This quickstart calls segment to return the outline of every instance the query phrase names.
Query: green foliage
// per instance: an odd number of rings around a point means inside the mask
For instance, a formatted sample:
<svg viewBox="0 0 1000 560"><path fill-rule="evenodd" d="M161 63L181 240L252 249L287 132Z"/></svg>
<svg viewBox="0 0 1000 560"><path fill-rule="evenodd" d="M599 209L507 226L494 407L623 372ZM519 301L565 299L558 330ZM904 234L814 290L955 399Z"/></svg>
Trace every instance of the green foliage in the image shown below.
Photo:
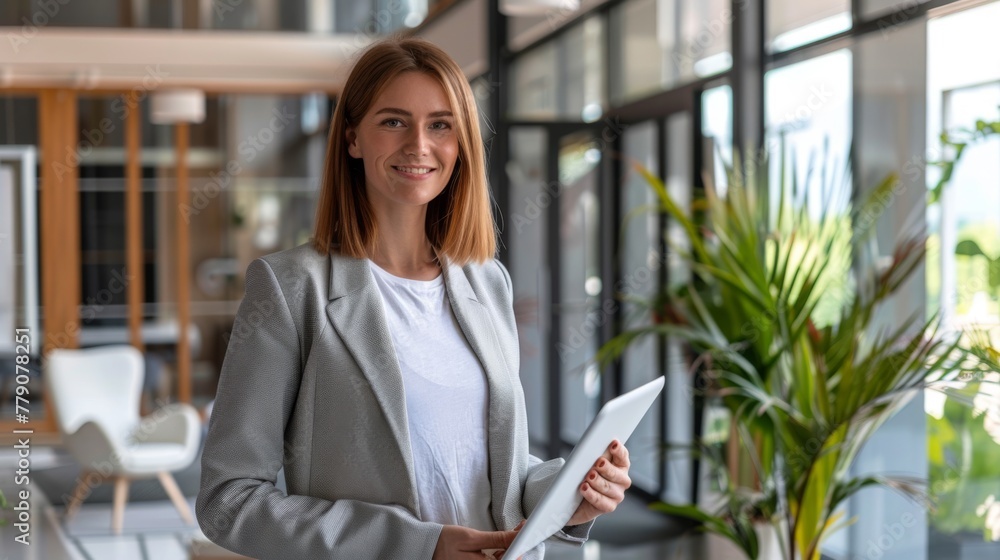
<svg viewBox="0 0 1000 560"><path fill-rule="evenodd" d="M759 485L720 475L726 499L716 508L661 504L657 508L703 522L704 528L730 539L752 559L759 549L751 524L754 519L770 521L782 536L785 557L819 560L822 539L846 524L835 511L849 496L873 484L892 488L920 501L926 500L918 481L886 477L852 477L850 467L870 435L917 392L959 372L999 370L993 348L964 348L958 338L941 335L937 319L925 321L914 316L881 330L875 317L881 305L907 282L926 256L923 238L907 239L896 248L890 263L877 268L871 250L871 232L898 180L888 176L858 205L833 203L838 193L850 192L850 161L839 174L820 172L818 190L801 185L781 161L779 181L770 180L767 152L756 158L727 167L728 191L721 197L710 186L693 207L705 211L699 217L678 206L657 176L635 165L659 198L658 208L684 231L687 250L674 248L694 272L691 282L645 301L654 323L625 331L600 349L596 357L602 368L622 355L637 339L652 335L676 336L688 342L708 383L708 395L719 398L734 420L734 436ZM824 322L818 322L819 308L829 301L831 286L840 286L848 292L824 310ZM852 261L862 272L851 275ZM856 285L844 281L853 275Z"/></svg>
<svg viewBox="0 0 1000 560"><path fill-rule="evenodd" d="M933 493L938 506L931 516L931 523L942 532L953 533L984 528L983 520L977 513L979 506L995 493L996 465L1000 463L1000 441L987 432L982 421L968 417L963 403L948 398L942 418L928 418L930 477ZM959 232L960 240L953 253L963 258L957 260L956 268L960 282L974 277L984 278L995 299L994 305L1000 305L1000 253L995 229L985 224L965 225ZM969 145L1000 133L1000 121L990 122L979 119L973 128L941 133L942 151L953 156L934 163L943 170L939 180L929 193L929 203L937 202L952 179L954 170ZM938 270L928 269L928 290L932 305L936 305L940 282ZM973 293L960 290L955 306L959 313L968 312ZM940 237L934 236L935 248L940 245ZM970 387L978 392L981 385L977 383Z"/></svg>
<svg viewBox="0 0 1000 560"><path fill-rule="evenodd" d="M987 276L988 280L988 285L995 290L1000 290L1000 255L994 257L989 255L981 249L979 244L975 241L970 239L965 239L958 243L955 250L956 255L968 257L981 257L986 260L988 272Z"/></svg>
<svg viewBox="0 0 1000 560"><path fill-rule="evenodd" d="M984 521L977 513L977 508L992 495L997 495L997 467L1000 463L1000 444L986 431L982 419L969 417L967 405L954 399L947 399L941 419L928 416L930 478L932 482L931 489L937 506L930 521L939 531L953 533L984 529ZM967 388L971 392L979 392L981 383L973 383Z"/></svg>
<svg viewBox="0 0 1000 560"><path fill-rule="evenodd" d="M943 150L951 152L952 158L944 158L940 161L930 163L941 168L941 175L937 183L929 192L928 204L932 204L938 201L947 185L951 180L955 167L962 157L964 150L969 144L980 141L993 135L1000 135L1000 121L993 121L977 120L973 129L962 129L950 132L942 132L940 138Z"/></svg>
<svg viewBox="0 0 1000 560"><path fill-rule="evenodd" d="M10 507L8 503L2 490L0 490L0 510L4 510ZM6 520L0 518L0 526L6 525Z"/></svg>

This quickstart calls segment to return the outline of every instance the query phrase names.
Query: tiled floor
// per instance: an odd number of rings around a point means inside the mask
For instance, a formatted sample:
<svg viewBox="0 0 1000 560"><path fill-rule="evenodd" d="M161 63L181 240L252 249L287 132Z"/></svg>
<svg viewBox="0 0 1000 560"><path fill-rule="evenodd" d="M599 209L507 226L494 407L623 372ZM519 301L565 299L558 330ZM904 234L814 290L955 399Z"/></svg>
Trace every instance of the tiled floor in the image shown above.
<svg viewBox="0 0 1000 560"><path fill-rule="evenodd" d="M111 503L85 504L69 523L62 522L62 504L52 507L37 487L31 486L31 546L24 546L14 543L15 528L11 526L0 527L0 560L187 560L191 538L200 532L197 527L185 525L169 501L130 502L127 506L122 535L110 535ZM701 537L657 540L647 544L624 546L609 543L634 541L634 535L649 535L669 528L664 521L644 511L642 505L634 502L626 502L615 515L599 521L592 532L593 540L582 547L555 542L547 544L546 560L635 560L709 558L716 560L726 560L740 558L730 550L723 553L718 542L708 541ZM41 449L32 452L32 468L50 466L66 458ZM9 472L13 458L8 450L0 450L0 472ZM6 494L11 497L11 480L4 478L0 483ZM188 498L193 512L195 498Z"/></svg>

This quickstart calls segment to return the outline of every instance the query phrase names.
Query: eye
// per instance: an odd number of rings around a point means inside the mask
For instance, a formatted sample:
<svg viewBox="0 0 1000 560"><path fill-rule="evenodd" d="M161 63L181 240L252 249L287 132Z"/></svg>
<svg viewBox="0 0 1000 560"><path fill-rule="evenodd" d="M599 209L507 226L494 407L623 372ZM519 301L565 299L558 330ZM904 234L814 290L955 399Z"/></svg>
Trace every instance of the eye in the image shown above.
<svg viewBox="0 0 1000 560"><path fill-rule="evenodd" d="M433 122L432 127L436 130L446 130L451 128L451 124L445 121L438 121L434 123ZM436 126L438 125L442 125L440 127Z"/></svg>
<svg viewBox="0 0 1000 560"><path fill-rule="evenodd" d="M390 118L382 121L381 125L386 125L390 123L401 123L403 122L399 119L395 118ZM397 126L390 126L391 128L395 128Z"/></svg>

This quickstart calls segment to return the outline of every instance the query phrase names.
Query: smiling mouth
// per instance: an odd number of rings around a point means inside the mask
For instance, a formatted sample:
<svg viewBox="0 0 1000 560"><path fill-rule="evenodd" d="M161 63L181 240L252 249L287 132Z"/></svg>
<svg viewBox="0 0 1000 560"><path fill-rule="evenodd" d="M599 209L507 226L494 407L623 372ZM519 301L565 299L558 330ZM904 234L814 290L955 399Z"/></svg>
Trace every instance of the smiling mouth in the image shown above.
<svg viewBox="0 0 1000 560"><path fill-rule="evenodd" d="M426 167L414 167L392 166L395 169L404 173L416 175L423 175L434 171L434 168Z"/></svg>

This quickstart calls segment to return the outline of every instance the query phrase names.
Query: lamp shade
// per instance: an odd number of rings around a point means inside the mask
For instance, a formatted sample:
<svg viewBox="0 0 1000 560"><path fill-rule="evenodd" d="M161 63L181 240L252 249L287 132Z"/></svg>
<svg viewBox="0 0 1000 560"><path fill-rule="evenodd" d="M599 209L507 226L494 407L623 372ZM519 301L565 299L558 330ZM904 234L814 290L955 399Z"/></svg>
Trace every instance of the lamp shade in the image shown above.
<svg viewBox="0 0 1000 560"><path fill-rule="evenodd" d="M153 92L151 96L151 122L155 124L172 124L181 122L196 123L202 122L205 117L205 95L203 91L195 89L173 89Z"/></svg>
<svg viewBox="0 0 1000 560"><path fill-rule="evenodd" d="M576 11L579 7L579 0L500 0L499 7L501 13L508 16L545 16L549 14L557 15L568 12Z"/></svg>

